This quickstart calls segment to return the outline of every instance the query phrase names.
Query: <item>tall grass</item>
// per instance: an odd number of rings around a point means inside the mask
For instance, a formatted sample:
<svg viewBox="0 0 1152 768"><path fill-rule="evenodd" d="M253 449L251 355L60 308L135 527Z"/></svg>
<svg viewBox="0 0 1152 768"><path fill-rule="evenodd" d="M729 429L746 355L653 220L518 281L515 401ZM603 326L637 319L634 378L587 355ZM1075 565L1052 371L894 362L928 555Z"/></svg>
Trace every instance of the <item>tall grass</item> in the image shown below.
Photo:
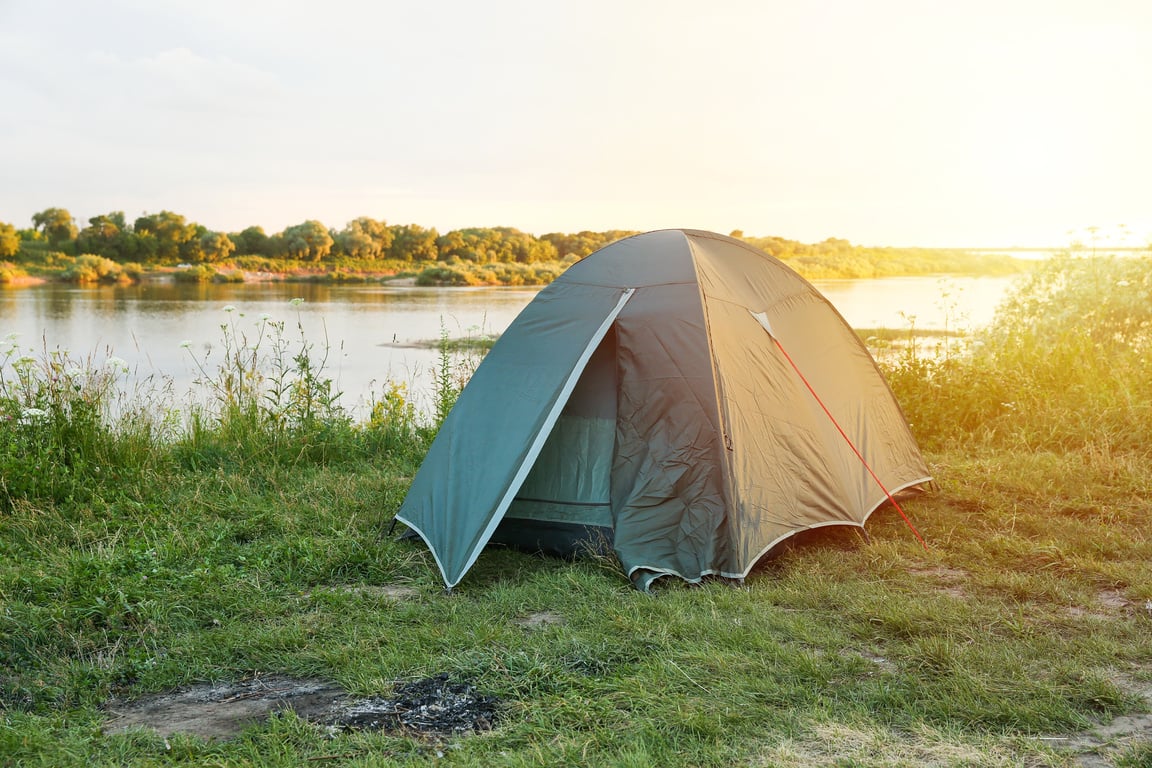
<svg viewBox="0 0 1152 768"><path fill-rule="evenodd" d="M153 394L162 397L171 393L163 389L129 393L124 390L129 366L116 356L77 358L62 349L36 351L19 346L11 336L0 347L0 508L9 509L22 498L61 501L85 497L92 479L141 471L164 460L162 446L173 437L171 420L151 410Z"/></svg>
<svg viewBox="0 0 1152 768"><path fill-rule="evenodd" d="M475 365L473 354L457 351L445 335L441 340L431 412L419 407L403 385L390 383L368 403L367 418L358 422L346 408L325 367L332 350L326 338L318 344L308 338L299 319L293 327L267 316L247 318L228 306L218 342L199 355L189 341L182 344L199 372L192 394L179 403L168 381L130 376L126 362L112 355L78 358L65 350L24 348L10 338L0 343L0 504L8 510L22 499L62 501L83 496L94 477L135 475L166 464L196 470L224 466L292 465L386 456L417 463Z"/></svg>
<svg viewBox="0 0 1152 768"><path fill-rule="evenodd" d="M912 347L885 371L922 445L932 448L983 444L1025 450L1147 450L1152 423L1152 257L1084 259L1061 256L1041 265L1008 296L991 326L974 338L961 353L944 358L920 355Z"/></svg>
<svg viewBox="0 0 1152 768"><path fill-rule="evenodd" d="M305 335L302 323L297 320L295 340L288 335L286 323L264 315L250 322L230 306L224 309L230 319L220 325L222 344L212 348L201 358L192 353L190 343L185 346L200 373L196 383L207 395L207 403L190 407L188 432L178 447L180 453L192 461L209 454L227 457L229 461L260 461L295 462L305 457L321 460L351 448L355 435L350 418L324 369L330 350L327 340L319 350Z"/></svg>

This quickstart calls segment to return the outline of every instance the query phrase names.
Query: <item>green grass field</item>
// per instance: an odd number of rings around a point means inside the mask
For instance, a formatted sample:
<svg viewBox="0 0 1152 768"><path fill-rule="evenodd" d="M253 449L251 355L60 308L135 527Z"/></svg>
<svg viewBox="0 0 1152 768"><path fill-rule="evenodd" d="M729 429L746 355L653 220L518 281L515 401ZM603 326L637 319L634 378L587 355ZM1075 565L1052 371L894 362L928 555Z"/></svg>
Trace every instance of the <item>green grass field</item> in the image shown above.
<svg viewBox="0 0 1152 768"><path fill-rule="evenodd" d="M1152 271L1147 259L1054 260L1022 286L990 330L946 358L905 353L885 367L937 479L935 489L903 505L930 545L925 551L890 507L876 512L865 539L847 528L800 535L738 586L717 580L695 588L660 581L652 595L635 592L610 558L566 562L491 550L449 596L425 547L387 535L389 525L435 428L397 387L387 391L364 422L355 422L333 401L315 349L275 327L257 344L225 338L226 360L196 407L173 403L164 392L123 394L116 364L28 357L9 346L0 402L0 764L26 766L297 765L889 766L1152 765L1152 376ZM288 711L219 740L141 730L104 733L117 706L197 684L275 676L329 681L360 697L388 694L395 684L443 673L503 702L492 730L438 737L370 730L333 733ZM447 349L435 409L444 414L460 381Z"/></svg>

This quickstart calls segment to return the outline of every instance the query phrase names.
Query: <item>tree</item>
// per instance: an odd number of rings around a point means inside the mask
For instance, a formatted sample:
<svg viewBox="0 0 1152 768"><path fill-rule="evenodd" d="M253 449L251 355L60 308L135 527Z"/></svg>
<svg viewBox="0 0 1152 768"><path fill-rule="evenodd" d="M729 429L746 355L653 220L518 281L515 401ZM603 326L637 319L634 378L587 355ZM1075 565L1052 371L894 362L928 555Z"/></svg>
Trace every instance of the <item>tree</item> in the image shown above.
<svg viewBox="0 0 1152 768"><path fill-rule="evenodd" d="M558 250L552 242L539 239L513 228L500 227L496 228L474 228L450 231L436 241L442 258L455 258L480 264L493 263L530 263L558 259Z"/></svg>
<svg viewBox="0 0 1152 768"><path fill-rule="evenodd" d="M184 216L168 211L161 212L140 217L135 221L134 228L137 235L152 236L155 240L155 254L160 260L173 261L181 256L182 246L198 237L198 225L187 223Z"/></svg>
<svg viewBox="0 0 1152 768"><path fill-rule="evenodd" d="M123 212L115 211L108 214L96 216L89 219L89 225L79 232L77 239L77 250L82 253L87 253L118 260L125 260L134 257L136 252L135 234L127 227Z"/></svg>
<svg viewBox="0 0 1152 768"><path fill-rule="evenodd" d="M575 258L582 259L597 250L615 241L638 234L637 232L612 230L604 232L582 231L575 234L551 233L543 235L540 239L552 243L557 251L558 258L563 259Z"/></svg>
<svg viewBox="0 0 1152 768"><path fill-rule="evenodd" d="M446 260L453 258L465 258L467 245L463 230L452 230L438 237L436 241L437 250L439 259Z"/></svg>
<svg viewBox="0 0 1152 768"><path fill-rule="evenodd" d="M395 225L391 227L392 237L391 245L387 254L387 258L405 261L436 261L439 257L439 252L437 248L437 240L439 236L435 228L427 229L415 224Z"/></svg>
<svg viewBox="0 0 1152 768"><path fill-rule="evenodd" d="M191 234L186 241L181 244L179 250L181 262L188 263L204 262L210 260L203 251L203 245L204 239L209 233L208 229L202 225L191 222L188 226L191 230Z"/></svg>
<svg viewBox="0 0 1152 768"><path fill-rule="evenodd" d="M73 240L77 237L78 230L73 218L68 210L61 208L50 208L33 215L32 221L36 229L42 232L47 239L50 245L54 246Z"/></svg>
<svg viewBox="0 0 1152 768"><path fill-rule="evenodd" d="M0 258L8 258L14 256L19 252L21 241L18 233L14 225L8 223L0 222Z"/></svg>
<svg viewBox="0 0 1152 768"><path fill-rule="evenodd" d="M343 231L338 234L336 240L341 249L348 255L354 258L378 259L391 247L393 239L393 233L384 221L379 221L366 217L360 217L348 223Z"/></svg>
<svg viewBox="0 0 1152 768"><path fill-rule="evenodd" d="M236 246L226 234L215 232L205 232L199 239L201 260L207 262L216 262L224 260L234 251Z"/></svg>
<svg viewBox="0 0 1152 768"><path fill-rule="evenodd" d="M297 259L309 259L317 263L329 254L334 243L334 239L321 222L314 220L309 220L299 224L285 229L282 235L289 257Z"/></svg>
<svg viewBox="0 0 1152 768"><path fill-rule="evenodd" d="M229 235L229 239L233 242L237 253L243 255L271 255L269 248L269 237L261 226L249 226L241 232Z"/></svg>

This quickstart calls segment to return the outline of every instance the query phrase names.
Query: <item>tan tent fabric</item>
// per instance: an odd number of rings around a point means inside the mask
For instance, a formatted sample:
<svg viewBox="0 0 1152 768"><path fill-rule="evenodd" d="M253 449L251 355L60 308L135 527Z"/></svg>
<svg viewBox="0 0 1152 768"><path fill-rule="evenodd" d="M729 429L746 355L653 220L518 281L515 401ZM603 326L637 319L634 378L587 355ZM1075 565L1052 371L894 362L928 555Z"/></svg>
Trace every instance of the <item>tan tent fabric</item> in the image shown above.
<svg viewBox="0 0 1152 768"><path fill-rule="evenodd" d="M439 433L398 516L430 545L450 587L458 582L490 539L532 549L567 552L607 540L638 588L666 574L694 581L709 575L743 578L769 549L795 532L825 525L862 525L888 494L930 481L926 466L890 390L863 344L819 291L781 262L733 238L692 230L664 230L619 241L577 263L538 296L489 353ZM495 432L497 420L516 427Z"/></svg>

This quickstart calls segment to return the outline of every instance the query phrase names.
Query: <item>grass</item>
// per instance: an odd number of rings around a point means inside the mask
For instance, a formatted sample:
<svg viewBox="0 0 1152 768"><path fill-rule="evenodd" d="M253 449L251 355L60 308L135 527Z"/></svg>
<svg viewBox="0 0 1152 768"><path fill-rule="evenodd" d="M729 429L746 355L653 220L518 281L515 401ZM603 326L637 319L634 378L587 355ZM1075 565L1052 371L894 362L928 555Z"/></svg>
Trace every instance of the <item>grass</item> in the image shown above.
<svg viewBox="0 0 1152 768"><path fill-rule="evenodd" d="M865 542L848 529L811 532L782 550L739 587L715 580L697 588L661 583L653 596L633 591L610 558L565 562L494 549L484 554L466 580L447 597L427 549L386 534L435 426L397 386L385 392L362 424L345 417L325 386L323 352L281 325L258 339L226 335L224 359L204 361L205 384L215 396L175 421L162 395L122 418L116 365L13 353L19 375L0 383L4 506L0 516L0 764L25 765L554 765L633 766L1066 765L1056 740L1147 708L1152 675L1152 463L1144 439L1152 396L1143 377L1149 301L1147 264L1069 262L1020 289L984 342L947 358L902 354L888 370L940 487L904 505L931 546L923 551L891 509L875 513ZM365 732L330 737L289 713L225 742L100 732L108 697L134 698L201 681L237 680L258 673L327 678L362 696L386 692L393 681L446 672L506 701L504 717L493 732L438 740ZM1148 731L1098 750L1117 765L1148 766ZM1124 310L1100 313L1096 284L1135 289ZM459 381L445 349L437 403L448 406ZM1030 311L1031 298L1057 282L1065 286ZM1107 316L1107 330L1081 320L1091 310ZM394 597L371 588L402 584L409 592ZM523 621L544 611L554 620L535 624Z"/></svg>

